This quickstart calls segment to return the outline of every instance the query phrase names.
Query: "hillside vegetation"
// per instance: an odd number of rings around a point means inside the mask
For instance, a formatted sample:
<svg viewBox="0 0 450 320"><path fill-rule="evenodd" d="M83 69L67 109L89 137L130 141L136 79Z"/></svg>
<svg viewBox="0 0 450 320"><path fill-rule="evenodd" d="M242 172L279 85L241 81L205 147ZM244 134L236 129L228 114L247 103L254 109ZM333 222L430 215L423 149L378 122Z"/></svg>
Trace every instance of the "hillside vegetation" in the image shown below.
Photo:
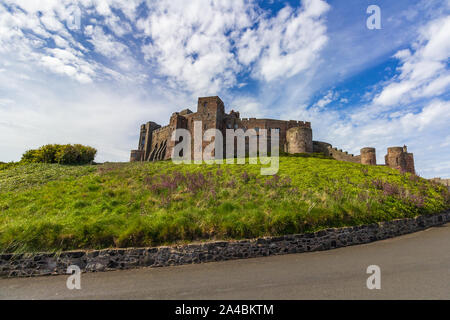
<svg viewBox="0 0 450 320"><path fill-rule="evenodd" d="M208 239L234 239L308 232L324 228L357 225L425 214L437 213L450 208L450 196L447 188L410 174L403 174L385 167L366 166L326 159L295 157L281 157L279 174L272 176L261 176L259 165L176 165L169 161L154 163L108 163L101 165L67 166L56 164L5 164L0 166L0 252L24 252L140 246L151 246Z"/></svg>
<svg viewBox="0 0 450 320"><path fill-rule="evenodd" d="M71 144L62 145L56 144L48 144L36 149L29 150L24 153L21 160L22 163L52 163L76 165L87 164L92 163L97 152L95 148L78 144L71 145Z"/></svg>

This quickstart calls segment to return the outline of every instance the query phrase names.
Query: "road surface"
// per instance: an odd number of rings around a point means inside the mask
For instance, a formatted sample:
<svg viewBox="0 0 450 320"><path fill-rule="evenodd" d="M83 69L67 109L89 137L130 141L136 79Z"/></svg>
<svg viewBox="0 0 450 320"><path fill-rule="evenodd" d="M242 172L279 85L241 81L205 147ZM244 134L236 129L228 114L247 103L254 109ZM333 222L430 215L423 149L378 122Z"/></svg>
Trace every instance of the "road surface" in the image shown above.
<svg viewBox="0 0 450 320"><path fill-rule="evenodd" d="M69 290L66 286L67 276L0 279L0 299L446 299L450 299L450 224L420 232L378 242L326 251L211 263L160 268L148 268L132 270L81 274L81 290ZM367 290L366 281L369 276L365 271L369 265L378 265L381 269L381 290Z"/></svg>

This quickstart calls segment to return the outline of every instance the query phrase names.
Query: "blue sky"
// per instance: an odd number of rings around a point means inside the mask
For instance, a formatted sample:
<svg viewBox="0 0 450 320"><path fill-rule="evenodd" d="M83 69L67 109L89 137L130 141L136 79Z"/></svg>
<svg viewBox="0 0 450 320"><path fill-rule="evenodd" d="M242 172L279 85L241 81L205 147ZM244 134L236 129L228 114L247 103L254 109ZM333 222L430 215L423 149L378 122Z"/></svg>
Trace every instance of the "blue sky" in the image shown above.
<svg viewBox="0 0 450 320"><path fill-rule="evenodd" d="M55 0L27 1L1 0L0 5L0 161L17 161L25 150L49 143L81 143L95 146L99 151L97 161L128 161L130 149L136 148L140 124L150 120L165 125L171 113L187 107L195 110L197 96L220 95L228 110L240 110L243 117L261 117L312 121L314 139L330 142L335 146L356 154L365 146L377 147L378 162L383 163L387 147L406 144L415 155L417 173L425 177L450 177L450 68L450 1L311 0L299 1L217 1L209 0L133 1L99 0L59 1ZM381 8L381 30L368 30L366 8L373 3Z"/></svg>

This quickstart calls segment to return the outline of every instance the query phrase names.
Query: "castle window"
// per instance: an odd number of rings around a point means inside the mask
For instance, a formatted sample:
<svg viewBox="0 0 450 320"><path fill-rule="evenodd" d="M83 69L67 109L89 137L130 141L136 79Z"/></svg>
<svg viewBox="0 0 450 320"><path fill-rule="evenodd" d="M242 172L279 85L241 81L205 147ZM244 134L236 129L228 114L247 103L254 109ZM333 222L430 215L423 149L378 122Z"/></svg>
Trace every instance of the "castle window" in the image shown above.
<svg viewBox="0 0 450 320"><path fill-rule="evenodd" d="M207 102L204 102L203 106L206 110L207 106Z"/></svg>
<svg viewBox="0 0 450 320"><path fill-rule="evenodd" d="M234 124L234 128L235 130L238 129L238 124Z"/></svg>
<svg viewBox="0 0 450 320"><path fill-rule="evenodd" d="M229 123L226 124L228 125L226 125L228 129L231 129L232 127L233 126Z"/></svg>
<svg viewBox="0 0 450 320"><path fill-rule="evenodd" d="M258 134L259 131L259 127L255 127L255 130Z"/></svg>

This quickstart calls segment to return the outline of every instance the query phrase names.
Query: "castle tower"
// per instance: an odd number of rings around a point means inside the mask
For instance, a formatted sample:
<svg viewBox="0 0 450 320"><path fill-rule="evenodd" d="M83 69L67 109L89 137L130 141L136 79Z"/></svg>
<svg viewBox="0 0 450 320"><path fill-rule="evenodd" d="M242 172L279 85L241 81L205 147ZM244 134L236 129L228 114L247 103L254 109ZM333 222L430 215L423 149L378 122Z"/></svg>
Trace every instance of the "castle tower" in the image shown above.
<svg viewBox="0 0 450 320"><path fill-rule="evenodd" d="M217 129L221 131L224 136L226 128L224 124L225 116L225 107L223 101L217 96L212 96L210 97L199 97L197 111L195 121L202 121L202 137L205 132L209 129ZM201 152L204 152L205 148L212 142L202 141ZM194 142L192 145L192 157L194 157L195 147ZM225 139L224 139L222 148L225 150ZM194 137L194 131L191 131L192 137Z"/></svg>
<svg viewBox="0 0 450 320"><path fill-rule="evenodd" d="M415 174L414 161L413 154L407 152L407 147L405 146L403 147L391 147L387 149L387 155L385 156L385 160L386 166L399 170L402 172L409 172Z"/></svg>
<svg viewBox="0 0 450 320"><path fill-rule="evenodd" d="M415 171L414 158L413 154L408 152L407 150L407 146L405 145L404 144L403 150L405 154L406 158L406 172L411 172L409 173L415 174Z"/></svg>
<svg viewBox="0 0 450 320"><path fill-rule="evenodd" d="M286 134L287 152L291 154L300 153L313 153L312 129L307 126L303 127L294 127L287 130Z"/></svg>
<svg viewBox="0 0 450 320"><path fill-rule="evenodd" d="M222 130L222 123L224 118L225 112L224 104L222 100L217 96L211 97L202 97L198 98L198 102L197 113L200 118L196 120L201 120L203 127L203 132L210 128Z"/></svg>
<svg viewBox="0 0 450 320"><path fill-rule="evenodd" d="M371 147L365 147L360 150L361 158L361 164L370 165L376 165L376 149Z"/></svg>
<svg viewBox="0 0 450 320"><path fill-rule="evenodd" d="M138 149L136 150L132 150L130 157L130 162L139 161L146 161L149 155L152 144L152 135L153 131L162 127L154 122L147 122L146 124L142 124L140 128L140 133Z"/></svg>

